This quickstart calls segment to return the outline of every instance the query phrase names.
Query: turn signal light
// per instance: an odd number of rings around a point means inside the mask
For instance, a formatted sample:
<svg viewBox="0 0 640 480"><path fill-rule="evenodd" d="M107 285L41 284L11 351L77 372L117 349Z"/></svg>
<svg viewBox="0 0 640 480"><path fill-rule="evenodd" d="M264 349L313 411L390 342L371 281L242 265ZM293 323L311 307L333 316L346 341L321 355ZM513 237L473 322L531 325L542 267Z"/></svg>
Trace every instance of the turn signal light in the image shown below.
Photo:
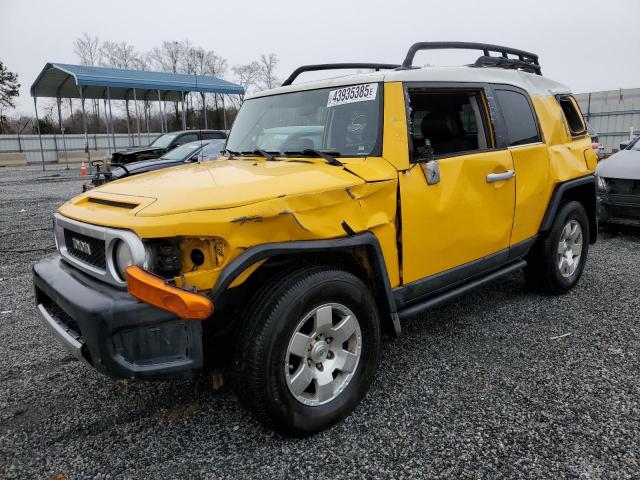
<svg viewBox="0 0 640 480"><path fill-rule="evenodd" d="M127 285L129 294L135 298L143 302L171 312L184 319L206 319L214 312L213 302L206 296L196 293L187 291L167 284L164 279L148 272L137 266L128 266L126 270Z"/></svg>

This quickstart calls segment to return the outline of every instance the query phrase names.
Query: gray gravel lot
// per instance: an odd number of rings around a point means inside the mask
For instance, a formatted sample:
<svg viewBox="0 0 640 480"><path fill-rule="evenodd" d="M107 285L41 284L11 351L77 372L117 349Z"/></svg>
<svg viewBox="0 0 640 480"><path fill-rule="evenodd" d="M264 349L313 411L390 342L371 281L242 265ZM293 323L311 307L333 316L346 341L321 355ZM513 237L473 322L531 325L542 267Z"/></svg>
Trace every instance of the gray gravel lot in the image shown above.
<svg viewBox="0 0 640 480"><path fill-rule="evenodd" d="M640 231L604 232L593 247L582 281L574 291L559 298L527 293L520 273L403 324L403 338L385 341L379 375L363 403L345 422L312 438L301 440L282 438L258 426L240 407L228 388L214 394L207 381L138 383L115 382L71 359L41 325L35 313L30 270L33 263L52 252L51 215L57 206L81 189L77 171L51 170L43 172L33 168L0 170L0 478L32 479L47 478L349 478L640 478L640 386L638 348L640 344Z"/></svg>

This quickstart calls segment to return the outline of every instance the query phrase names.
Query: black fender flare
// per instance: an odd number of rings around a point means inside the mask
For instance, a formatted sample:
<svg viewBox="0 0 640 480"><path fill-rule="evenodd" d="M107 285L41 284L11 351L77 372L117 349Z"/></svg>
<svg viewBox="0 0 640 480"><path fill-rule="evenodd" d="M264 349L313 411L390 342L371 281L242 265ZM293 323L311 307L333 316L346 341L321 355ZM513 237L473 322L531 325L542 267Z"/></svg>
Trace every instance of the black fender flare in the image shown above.
<svg viewBox="0 0 640 480"><path fill-rule="evenodd" d="M542 221L539 230L542 233L548 232L551 228L557 212L563 200L570 197L570 192L580 187L589 186L593 187L593 195L589 194L587 198L582 201L587 203L584 205L588 215L590 224L590 243L595 243L598 234L596 197L597 192L595 175L591 174L587 176L578 178L561 183L556 186L553 192Z"/></svg>
<svg viewBox="0 0 640 480"><path fill-rule="evenodd" d="M393 295L385 262L378 239L372 232L368 231L359 234L333 239L266 243L249 248L234 259L223 269L212 290L210 296L214 302L226 291L231 283L248 268L257 262L278 255L289 255L310 252L341 250L356 247L366 247L371 255L370 259L376 276L376 281L380 282L381 290L385 296L386 303L392 316L397 315L397 308Z"/></svg>

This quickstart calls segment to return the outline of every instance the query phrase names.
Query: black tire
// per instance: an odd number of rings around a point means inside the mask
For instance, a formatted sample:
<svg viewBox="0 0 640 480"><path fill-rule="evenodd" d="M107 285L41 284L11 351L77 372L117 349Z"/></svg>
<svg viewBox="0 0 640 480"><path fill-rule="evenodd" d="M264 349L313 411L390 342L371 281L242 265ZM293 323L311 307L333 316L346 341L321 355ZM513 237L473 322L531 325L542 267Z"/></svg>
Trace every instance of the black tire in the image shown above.
<svg viewBox="0 0 640 480"><path fill-rule="evenodd" d="M265 426L283 434L301 437L311 435L329 427L349 415L365 395L374 377L380 357L381 341L380 320L375 300L363 282L351 273L329 267L306 267L286 274L258 291L246 311L238 334L232 375L235 389L241 404L246 408ZM285 367L289 342L301 320L312 310L327 303L337 303L345 306L354 313L360 327L362 346L358 363L348 384L334 399L325 404L314 406L305 405L296 399L289 389L285 375Z"/></svg>
<svg viewBox="0 0 640 480"><path fill-rule="evenodd" d="M581 203L574 201L568 201L560 206L550 230L546 236L539 241L527 258L528 264L524 271L527 283L530 288L550 294L558 295L567 292L576 285L582 274L588 256L590 232L588 216ZM572 220L578 222L582 231L582 249L577 268L570 276L563 276L560 270L557 257L557 253L563 229Z"/></svg>

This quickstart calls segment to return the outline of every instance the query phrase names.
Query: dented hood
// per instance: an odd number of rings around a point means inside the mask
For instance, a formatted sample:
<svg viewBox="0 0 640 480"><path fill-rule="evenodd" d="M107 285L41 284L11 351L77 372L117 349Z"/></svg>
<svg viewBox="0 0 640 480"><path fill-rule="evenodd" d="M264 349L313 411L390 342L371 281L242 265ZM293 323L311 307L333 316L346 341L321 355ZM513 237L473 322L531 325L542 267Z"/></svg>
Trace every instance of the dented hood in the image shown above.
<svg viewBox="0 0 640 480"><path fill-rule="evenodd" d="M221 209L242 206L279 197L315 193L349 187L364 183L363 179L341 168L320 163L307 163L287 161L244 160L236 159L185 165L134 176L106 184L89 192L89 196L107 196L111 199L121 198L126 201L140 199L141 206L130 211L137 216L151 216L164 215L201 210Z"/></svg>

